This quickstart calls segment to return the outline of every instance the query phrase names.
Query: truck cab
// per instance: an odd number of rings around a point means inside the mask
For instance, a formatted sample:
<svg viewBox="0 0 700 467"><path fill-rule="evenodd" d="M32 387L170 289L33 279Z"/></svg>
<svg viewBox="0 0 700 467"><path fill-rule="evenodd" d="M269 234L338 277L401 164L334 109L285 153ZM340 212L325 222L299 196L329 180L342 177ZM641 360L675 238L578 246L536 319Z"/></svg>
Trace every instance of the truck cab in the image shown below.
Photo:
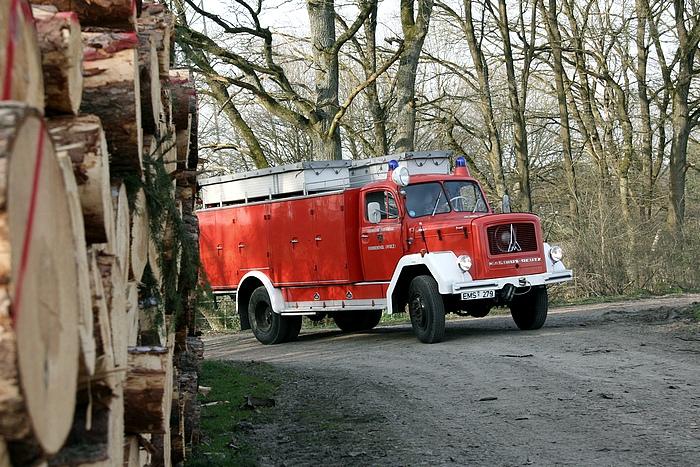
<svg viewBox="0 0 700 467"><path fill-rule="evenodd" d="M347 175L340 164L333 166L334 181L308 181L301 193L289 190L276 198L271 192L262 199L249 200L250 185L243 203L213 204L200 211L200 245L204 268L216 293L235 294L243 328L251 327L259 341L268 344L293 340L299 332L302 315L317 318L330 315L342 330L350 332L373 328L379 321L382 313L408 313L416 336L424 343L436 343L444 338L446 313L484 317L495 306L508 306L516 325L523 330L539 329L545 322L548 309L547 285L571 280L574 274L562 264L562 249L543 242L539 217L529 213L494 213L478 181L471 177L463 158L457 158L453 170L444 166L446 155L412 153L378 160L347 162ZM320 182L326 189L311 194L307 188ZM217 239L211 225L220 225ZM314 169L315 178L326 171ZM254 174L263 179L272 173ZM275 186L274 176L265 182ZM289 174L283 168L275 174Z"/></svg>

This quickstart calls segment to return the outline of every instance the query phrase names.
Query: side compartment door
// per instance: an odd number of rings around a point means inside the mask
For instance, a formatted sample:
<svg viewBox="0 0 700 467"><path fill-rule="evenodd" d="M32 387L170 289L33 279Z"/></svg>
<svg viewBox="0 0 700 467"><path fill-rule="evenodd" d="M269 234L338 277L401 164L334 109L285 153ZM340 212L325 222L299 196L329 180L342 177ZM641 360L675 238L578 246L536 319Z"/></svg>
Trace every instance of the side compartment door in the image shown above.
<svg viewBox="0 0 700 467"><path fill-rule="evenodd" d="M345 221L345 200L343 195L328 195L313 198L313 220L311 231L312 235L311 240L313 244L313 255L315 260L316 280L322 283L346 282L349 276L346 243L347 227Z"/></svg>
<svg viewBox="0 0 700 467"><path fill-rule="evenodd" d="M270 265L272 269L273 283L280 285L290 285L315 282L314 258L313 244L311 234L312 220L311 201L301 200L271 203L270 246Z"/></svg>
<svg viewBox="0 0 700 467"><path fill-rule="evenodd" d="M403 254L402 232L399 211L395 194L387 190L377 190L362 193L360 210L361 214L360 247L364 277L364 281L390 281L396 266ZM368 217L368 205L372 202L379 202L381 211L381 221L376 224L370 223Z"/></svg>
<svg viewBox="0 0 700 467"><path fill-rule="evenodd" d="M225 286L225 262L223 256L223 242L217 224L217 217L218 211L201 211L197 213L200 231L199 240L200 254L203 267L211 286L215 288Z"/></svg>
<svg viewBox="0 0 700 467"><path fill-rule="evenodd" d="M268 226L269 218L269 203L246 206L247 207L236 210L236 214L232 222L232 227L239 233L230 248L240 258L237 277L238 281L248 272L254 270L267 271L269 267L269 230Z"/></svg>

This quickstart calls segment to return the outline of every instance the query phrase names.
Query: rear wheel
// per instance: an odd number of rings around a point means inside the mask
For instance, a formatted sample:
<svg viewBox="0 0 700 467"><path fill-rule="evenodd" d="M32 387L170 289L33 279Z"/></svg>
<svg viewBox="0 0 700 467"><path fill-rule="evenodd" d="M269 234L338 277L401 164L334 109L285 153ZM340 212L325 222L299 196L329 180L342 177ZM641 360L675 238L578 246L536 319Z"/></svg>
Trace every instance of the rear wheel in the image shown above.
<svg viewBox="0 0 700 467"><path fill-rule="evenodd" d="M274 312L272 308L268 293L264 286L260 286L252 293L248 307L248 314L251 327L256 338L263 344L277 344L283 342L289 338L290 334L290 327L295 317L285 318Z"/></svg>
<svg viewBox="0 0 700 467"><path fill-rule="evenodd" d="M421 342L428 343L435 343L439 342L444 338L445 328L445 310L442 297L439 293L438 286L434 278L427 275L422 275L414 278L411 282L409 288L409 312L413 329L417 337Z"/></svg>
<svg viewBox="0 0 700 467"><path fill-rule="evenodd" d="M548 296L546 287L543 286L539 287L534 287L528 292L524 294L514 296L509 306L515 323L520 330L533 330L540 329L546 320L548 311Z"/></svg>
<svg viewBox="0 0 700 467"><path fill-rule="evenodd" d="M367 310L369 311L349 312L344 312L336 313L333 318L338 328L345 332L351 332L364 331L372 329L378 324L381 319L382 314L381 310Z"/></svg>

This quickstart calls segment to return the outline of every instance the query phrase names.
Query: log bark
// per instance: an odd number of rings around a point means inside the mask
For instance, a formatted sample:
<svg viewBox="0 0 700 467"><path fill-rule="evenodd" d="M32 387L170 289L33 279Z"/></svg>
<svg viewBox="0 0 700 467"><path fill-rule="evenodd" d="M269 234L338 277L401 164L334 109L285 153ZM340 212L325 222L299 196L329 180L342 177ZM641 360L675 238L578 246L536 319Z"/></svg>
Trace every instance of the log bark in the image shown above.
<svg viewBox="0 0 700 467"><path fill-rule="evenodd" d="M1 2L0 8L0 100L12 100L25 102L43 113L44 105L44 89L40 50L38 44L30 6L28 0L12 0Z"/></svg>
<svg viewBox="0 0 700 467"><path fill-rule="evenodd" d="M115 372L120 374L122 378L126 369L128 340L126 294L126 285L118 262L114 256L110 255L98 255L98 263L101 273L105 299L108 305L111 339L114 358Z"/></svg>
<svg viewBox="0 0 700 467"><path fill-rule="evenodd" d="M170 443L171 447L171 461L175 466L185 461L186 454L186 446L184 430L184 407L181 400L181 393L177 384L175 384L172 396L171 419L170 421L171 433ZM174 368L174 382L179 383L178 370Z"/></svg>
<svg viewBox="0 0 700 467"><path fill-rule="evenodd" d="M124 413L123 386L120 382L113 388L103 385L99 385L80 391L76 397L78 401L69 438L65 445L58 454L49 461L50 466L64 466L68 467L81 466L121 466L124 458Z"/></svg>
<svg viewBox="0 0 700 467"><path fill-rule="evenodd" d="M111 187L111 197L113 210L116 214L115 221L115 230L114 241L107 252L115 255L119 264L121 270L124 275L122 280L127 281L130 264L130 218L127 194L124 184L117 180L113 180Z"/></svg>
<svg viewBox="0 0 700 467"><path fill-rule="evenodd" d="M191 136L191 127L192 115L190 115L188 121L187 128L176 132L177 167L181 170L185 170L187 167L190 150Z"/></svg>
<svg viewBox="0 0 700 467"><path fill-rule="evenodd" d="M128 369L124 393L126 410L125 415L125 429L131 433L167 433L170 425L170 412L172 404L173 376L173 357L172 347L131 347L128 353Z"/></svg>
<svg viewBox="0 0 700 467"><path fill-rule="evenodd" d="M162 259L156 243L152 235L151 235L149 240L148 257L148 263L150 267L152 275L158 286L158 290L162 289L163 281L163 275L161 265Z"/></svg>
<svg viewBox="0 0 700 467"><path fill-rule="evenodd" d="M0 467L11 467L9 452L8 452L6 443L4 439L0 438Z"/></svg>
<svg viewBox="0 0 700 467"><path fill-rule="evenodd" d="M96 351L93 331L94 325L88 261L85 240L85 234L82 211L78 189L73 170L73 163L66 153L58 153L57 156L65 185L70 214L70 220L72 225L73 239L74 263L77 276L77 287L74 292L77 296L78 328L81 347L81 374L93 375L95 369Z"/></svg>
<svg viewBox="0 0 700 467"><path fill-rule="evenodd" d="M139 316L140 312L139 308L138 291L138 283L134 281L127 283L126 299L127 309L127 323L128 337L127 341L128 347L136 346L138 342L139 332Z"/></svg>
<svg viewBox="0 0 700 467"><path fill-rule="evenodd" d="M158 58L155 39L153 34L149 32L138 32L139 44L138 50L139 54L139 78L141 102L142 127L144 132L151 134L155 133L158 127L159 122L163 120L163 114L161 100L160 78L158 66Z"/></svg>
<svg viewBox="0 0 700 467"><path fill-rule="evenodd" d="M50 119L48 123L50 134L58 153L65 152L70 156L79 192L85 230L85 237L88 244L99 243L109 243L114 241L114 212L112 204L109 174L109 159L106 140L99 117L92 115L83 115L76 117L67 116Z"/></svg>
<svg viewBox="0 0 700 467"><path fill-rule="evenodd" d="M81 25L118 27L125 30L133 30L136 23L137 6L142 2L135 0L33 0L34 3L54 6L61 11L73 11L79 16Z"/></svg>
<svg viewBox="0 0 700 467"><path fill-rule="evenodd" d="M45 453L56 453L68 434L75 402L74 397L77 382L79 355L78 324L78 294L72 293L79 286L74 256L74 237L64 181L43 120L38 110L16 103L3 103L0 107L0 356L0 435L9 440L18 440L28 437L34 438Z"/></svg>
<svg viewBox="0 0 700 467"><path fill-rule="evenodd" d="M187 129L190 122L190 115L196 113L196 93L193 79L189 69L172 69L170 72L170 86L172 109L172 122L175 126L176 131Z"/></svg>
<svg viewBox="0 0 700 467"><path fill-rule="evenodd" d="M42 61L44 89L45 93L45 107L48 112L60 113L77 115L81 104L83 87L82 64L82 43L80 27L77 15L73 12L59 12L53 7L46 7L34 6L32 10L34 15Z"/></svg>
<svg viewBox="0 0 700 467"><path fill-rule="evenodd" d="M130 253L131 275L134 280L141 281L145 267L148 261L148 246L150 235L149 219L145 193L143 189L138 189L134 204L134 209L131 219L131 238Z"/></svg>
<svg viewBox="0 0 700 467"><path fill-rule="evenodd" d="M126 171L141 174L142 168L142 144L140 86L137 49L138 45L138 36L134 33L102 32L82 32L84 51L84 90L81 112L95 114L100 117L106 134L110 156L110 165L113 171Z"/></svg>
<svg viewBox="0 0 700 467"><path fill-rule="evenodd" d="M151 34L155 43L158 56L159 72L161 78L168 79L170 67L170 58L174 37L173 30L175 21L173 15L165 9L164 4L149 3L144 5L141 16L138 20L138 31L147 32Z"/></svg>
<svg viewBox="0 0 700 467"><path fill-rule="evenodd" d="M90 273L90 288L92 296L92 302L94 322L94 333L97 357L96 361L95 378L106 378L114 372L114 355L111 334L111 329L109 317L109 310L105 295L102 279L102 274L97 261L99 250L96 246L88 248L88 262ZM85 379L80 383L88 384L91 380Z"/></svg>

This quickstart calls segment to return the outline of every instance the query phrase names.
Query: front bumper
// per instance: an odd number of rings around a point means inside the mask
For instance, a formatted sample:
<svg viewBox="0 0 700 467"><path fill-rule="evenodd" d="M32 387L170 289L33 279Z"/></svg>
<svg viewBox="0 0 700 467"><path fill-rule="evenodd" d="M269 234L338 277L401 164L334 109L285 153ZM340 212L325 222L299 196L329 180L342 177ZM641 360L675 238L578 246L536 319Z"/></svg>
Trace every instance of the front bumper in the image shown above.
<svg viewBox="0 0 700 467"><path fill-rule="evenodd" d="M569 281L573 279L573 271L563 268L557 271L531 275L516 276L494 279L488 279L463 282L457 282L452 284L452 294L459 294L465 292L496 290L501 290L504 286L509 285L516 287L528 287L546 285Z"/></svg>

